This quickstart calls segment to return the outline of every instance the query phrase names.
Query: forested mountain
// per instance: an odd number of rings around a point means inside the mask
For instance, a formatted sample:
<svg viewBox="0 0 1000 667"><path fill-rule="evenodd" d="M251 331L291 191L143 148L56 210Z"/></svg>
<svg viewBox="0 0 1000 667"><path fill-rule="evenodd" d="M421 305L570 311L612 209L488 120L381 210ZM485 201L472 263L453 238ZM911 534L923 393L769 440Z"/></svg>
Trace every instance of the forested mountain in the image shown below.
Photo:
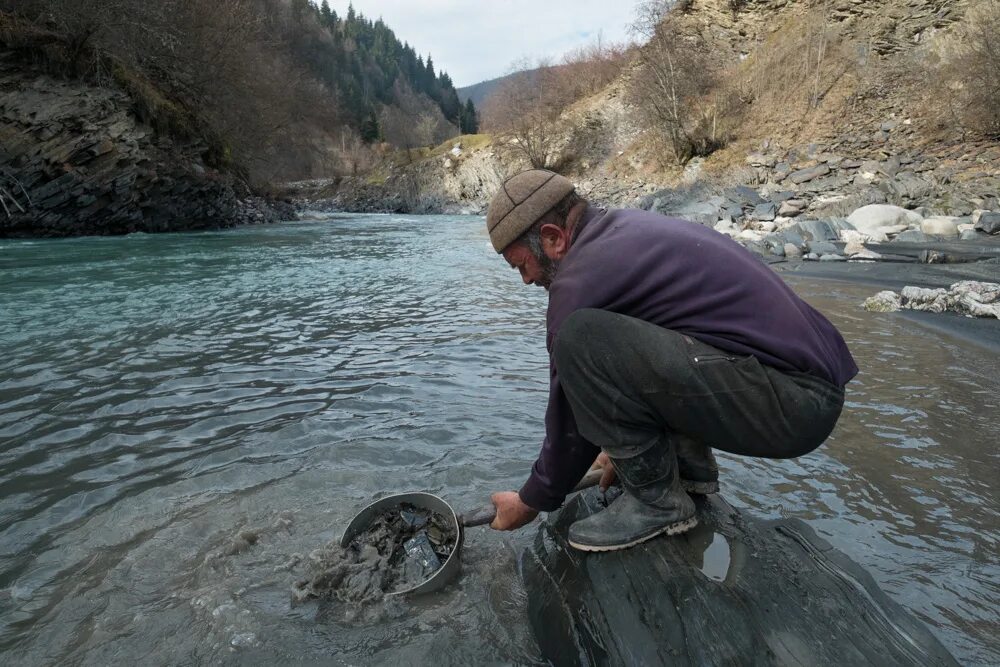
<svg viewBox="0 0 1000 667"><path fill-rule="evenodd" d="M431 55L425 59L408 44L400 42L391 28L380 18L374 21L357 12L350 5L345 17L341 17L323 0L318 7L305 0L293 0L293 13L305 28L296 34L294 50L299 59L308 65L317 77L337 91L341 109L349 123L360 129L363 140L373 141L383 138L384 130L399 132L397 128L382 128L383 122L393 123L380 115L380 105L397 106L409 117L409 126L416 127L420 118L416 117L427 111L419 97L426 96L440 112L446 122L465 132L474 132L476 123L474 105L464 105L460 102L450 76L443 70L436 72Z"/></svg>
<svg viewBox="0 0 1000 667"><path fill-rule="evenodd" d="M244 170L257 182L289 180L357 172L373 159L375 144L383 142L406 148L436 144L461 132L476 132L477 122L474 105L460 103L449 74L435 68L432 58L401 42L383 20L371 20L351 8L341 17L325 1L299 0L125 0L0 0L0 49L46 66L49 72L128 92L139 120L163 132L198 137L206 147L204 159L219 166Z"/></svg>

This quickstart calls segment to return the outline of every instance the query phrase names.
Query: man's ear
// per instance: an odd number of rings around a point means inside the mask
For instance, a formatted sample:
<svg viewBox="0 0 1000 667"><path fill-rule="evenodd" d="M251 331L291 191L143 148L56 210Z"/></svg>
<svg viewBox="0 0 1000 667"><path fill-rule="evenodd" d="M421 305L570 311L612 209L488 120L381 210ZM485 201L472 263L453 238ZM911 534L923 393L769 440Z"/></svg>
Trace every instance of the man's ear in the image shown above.
<svg viewBox="0 0 1000 667"><path fill-rule="evenodd" d="M548 223L541 226L539 231L542 243L542 249L553 259L560 259L567 249L565 230L554 224Z"/></svg>

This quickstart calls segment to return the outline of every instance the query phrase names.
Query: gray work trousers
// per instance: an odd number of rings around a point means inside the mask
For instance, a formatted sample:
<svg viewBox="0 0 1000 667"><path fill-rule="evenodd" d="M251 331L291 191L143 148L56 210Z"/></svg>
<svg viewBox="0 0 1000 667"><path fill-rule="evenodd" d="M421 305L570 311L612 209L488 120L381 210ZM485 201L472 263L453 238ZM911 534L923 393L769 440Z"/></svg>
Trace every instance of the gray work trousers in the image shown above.
<svg viewBox="0 0 1000 667"><path fill-rule="evenodd" d="M756 457L787 458L801 456L817 448L831 434L845 402L843 389L810 374L780 371L760 363L756 358L725 352L680 333L644 321L603 310L583 309L570 314L560 329L552 347L555 366L581 435L614 457L629 458L645 451L666 435L679 434L725 452Z"/></svg>

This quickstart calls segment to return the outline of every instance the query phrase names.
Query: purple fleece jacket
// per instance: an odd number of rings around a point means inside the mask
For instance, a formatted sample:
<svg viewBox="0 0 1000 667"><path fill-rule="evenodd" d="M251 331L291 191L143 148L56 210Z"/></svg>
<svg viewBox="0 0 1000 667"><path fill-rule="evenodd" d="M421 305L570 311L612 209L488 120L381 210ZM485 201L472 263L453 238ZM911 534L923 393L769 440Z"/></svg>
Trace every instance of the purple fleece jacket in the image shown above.
<svg viewBox="0 0 1000 667"><path fill-rule="evenodd" d="M859 371L841 335L827 319L799 298L777 274L732 239L704 226L639 210L604 210L588 207L574 232L575 237L550 287L547 317L547 345L550 355L550 391L545 421L547 434L530 476L518 494L527 505L542 511L555 511L601 451L580 435L551 357L553 342L564 319L580 308L598 308L638 318L687 335L728 352L757 357L760 362L780 370L810 373L839 387L844 385Z"/></svg>

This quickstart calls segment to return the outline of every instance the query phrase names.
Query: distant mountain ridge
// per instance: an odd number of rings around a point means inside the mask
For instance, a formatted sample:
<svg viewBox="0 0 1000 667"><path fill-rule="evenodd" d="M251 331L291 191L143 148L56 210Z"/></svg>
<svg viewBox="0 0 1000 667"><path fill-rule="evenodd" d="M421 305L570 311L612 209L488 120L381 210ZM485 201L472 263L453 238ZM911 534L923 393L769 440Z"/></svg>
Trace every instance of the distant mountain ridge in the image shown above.
<svg viewBox="0 0 1000 667"><path fill-rule="evenodd" d="M463 103L470 99L477 108L481 108L483 103L496 88L505 81L515 75L509 74L504 76L499 77L456 89L457 96Z"/></svg>

